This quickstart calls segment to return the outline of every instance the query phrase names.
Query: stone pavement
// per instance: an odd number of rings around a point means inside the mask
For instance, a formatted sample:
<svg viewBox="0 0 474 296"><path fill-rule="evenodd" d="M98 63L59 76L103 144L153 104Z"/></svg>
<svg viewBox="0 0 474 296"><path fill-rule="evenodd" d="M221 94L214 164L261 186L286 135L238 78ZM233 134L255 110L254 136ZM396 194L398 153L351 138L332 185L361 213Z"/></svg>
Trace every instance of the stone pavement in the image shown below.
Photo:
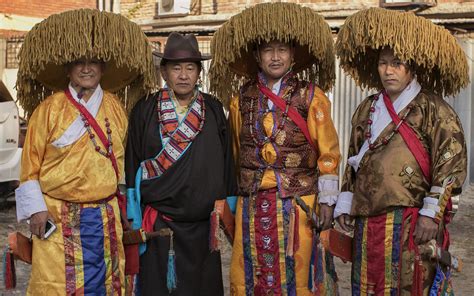
<svg viewBox="0 0 474 296"><path fill-rule="evenodd" d="M469 296L474 295L474 191L474 184L467 187L462 196L458 212L454 220L449 227L452 239L451 252L463 260L463 272L453 275L453 282L456 296ZM17 224L15 218L15 208L5 209L0 211L0 247L5 246L7 238L7 233L16 229L20 229L24 234L28 233L26 225ZM16 262L17 278L17 288L11 291L5 291L2 280L0 286L0 295L24 295L26 288L30 270L30 266L18 261ZM350 264L344 264L341 260L335 259L339 280L340 296L350 296ZM228 248L222 255L224 286L226 291L225 295L229 295L229 269L231 254L230 248ZM3 268L0 268L0 278L3 278Z"/></svg>

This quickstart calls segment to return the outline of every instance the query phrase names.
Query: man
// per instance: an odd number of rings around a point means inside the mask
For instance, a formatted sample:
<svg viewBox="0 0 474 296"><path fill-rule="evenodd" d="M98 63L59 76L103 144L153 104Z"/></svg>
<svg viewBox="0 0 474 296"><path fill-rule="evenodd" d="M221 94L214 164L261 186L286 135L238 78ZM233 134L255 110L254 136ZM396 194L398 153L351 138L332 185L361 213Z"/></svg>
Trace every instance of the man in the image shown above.
<svg viewBox="0 0 474 296"><path fill-rule="evenodd" d="M230 118L233 134L235 159L240 169L239 195L236 213L236 228L231 267L231 295L311 295L317 291L322 295L337 295L336 277L331 255L327 254L319 243L319 230L331 228L333 208L338 192L337 170L340 156L337 136L330 114L330 102L323 92L315 83L300 79L297 74L307 69L311 77L317 77L321 88L328 89L332 85L334 70L330 29L323 19L311 9L288 3L259 4L233 17L217 31L212 42L214 57L211 73L212 84L217 91L224 93L244 77L250 77L230 103ZM249 30L243 40L233 41L242 22L246 24L245 30L259 26L259 32ZM291 22L272 22L273 19L283 19L286 14L294 16ZM310 25L297 27L297 21ZM314 214L315 209L319 214L319 220ZM307 48L318 49L317 53Z"/></svg>
<svg viewBox="0 0 474 296"><path fill-rule="evenodd" d="M357 13L348 19L338 35L337 49L341 60L341 66L352 74L360 84L380 88L380 92L367 98L359 105L352 118L352 132L347 165L340 194L334 214L343 230L350 231L354 228L354 243L352 277L352 295L426 295L430 292L438 295L438 285L434 284L435 264L423 255L418 247L435 238L440 247L446 250L449 245L449 238L445 225L450 219L450 191L459 194L466 175L466 150L464 136L459 119L454 111L442 98L440 94L450 95L460 90L468 81L465 56L453 37L446 31L412 14L387 11L383 9L371 9ZM361 36L358 31L366 22L386 30L381 35L365 31ZM410 31L431 32L425 36L413 35ZM407 45L417 43L421 50L417 51ZM444 39L443 48L435 41L438 37ZM405 25L388 27L386 21ZM443 52L443 57L437 56L432 52ZM348 37L360 36L348 42ZM396 43L403 38L404 44ZM355 228L351 223L355 217Z"/></svg>
<svg viewBox="0 0 474 296"><path fill-rule="evenodd" d="M147 241L146 250L140 258L139 288L143 295L171 294L176 295L223 295L223 288L220 256L219 252L211 252L209 246L210 216L215 201L226 197L233 187L233 169L230 138L222 105L216 98L198 90L198 81L202 66L201 61L208 58L201 55L195 36L172 33L168 37L164 52L156 54L162 58L160 71L167 86L158 92L142 100L136 105L131 114L126 156L126 165L128 198L136 198L144 208L143 221L143 229L148 232L161 232L165 234Z"/></svg>
<svg viewBox="0 0 474 296"><path fill-rule="evenodd" d="M109 25L97 29L100 36L109 36L112 28L121 28L130 32L129 38L137 45L134 51L123 51L122 65L139 65L134 72L143 74L139 87L146 88L143 81L152 80L146 76L154 66L139 60L142 52L150 51L146 40L138 27L121 16L90 10L78 10L52 16L35 27L26 37L20 56L20 67L18 77L19 100L27 113L31 115L23 151L20 186L16 191L18 221L29 221L33 242L32 268L27 295L123 295L125 291L125 260L122 236L120 201L116 194L118 182L123 176L124 144L127 126L127 115L117 96L103 89L123 89L129 85L115 83L129 79L132 83L139 75L117 66L109 54L114 50L98 36L90 35L95 45L102 50L100 55L94 51L92 45L85 38L90 31L84 31L70 23L72 18L82 21L87 20L96 23L106 18ZM60 32L59 40L75 40L83 43L82 52L78 53L76 48L64 43L41 39L49 30ZM52 89L59 90L40 103L36 100ZM44 53L47 59L31 59L31 52ZM50 46L56 46L63 51L54 51ZM57 228L54 232L47 231L47 227ZM113 73L107 70L113 68Z"/></svg>

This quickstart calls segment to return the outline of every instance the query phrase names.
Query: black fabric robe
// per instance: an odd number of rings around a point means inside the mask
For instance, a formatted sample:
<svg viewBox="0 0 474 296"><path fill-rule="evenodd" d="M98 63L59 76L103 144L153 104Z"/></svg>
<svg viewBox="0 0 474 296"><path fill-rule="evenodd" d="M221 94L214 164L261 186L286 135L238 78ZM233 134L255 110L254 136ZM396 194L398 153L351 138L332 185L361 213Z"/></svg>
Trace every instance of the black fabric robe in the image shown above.
<svg viewBox="0 0 474 296"><path fill-rule="evenodd" d="M154 226L155 230L168 227L174 231L174 247L176 255L177 288L170 295L223 295L223 290L220 253L209 251L209 219L215 200L224 198L235 191L235 177L233 165L230 131L220 102L207 94L203 94L206 109L204 127L181 158L158 179L141 181L141 197L142 207L149 205L173 220L172 222L164 221L159 215ZM155 157L162 148L157 113L157 93L138 102L130 116L125 165L127 188L134 188L136 172L141 161ZM169 237L158 237L147 242L147 250L140 258L140 267L139 284L142 295L168 295L166 279L169 244Z"/></svg>

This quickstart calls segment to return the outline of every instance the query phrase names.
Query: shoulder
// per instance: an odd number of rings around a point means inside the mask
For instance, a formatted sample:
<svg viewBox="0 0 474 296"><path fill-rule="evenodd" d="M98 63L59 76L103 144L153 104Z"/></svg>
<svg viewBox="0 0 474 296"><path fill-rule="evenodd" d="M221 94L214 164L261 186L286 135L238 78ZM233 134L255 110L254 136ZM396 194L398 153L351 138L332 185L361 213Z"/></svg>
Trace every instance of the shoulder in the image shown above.
<svg viewBox="0 0 474 296"><path fill-rule="evenodd" d="M250 80L244 83L241 87L239 93L241 95L245 93L250 89L252 88L256 88L257 86L257 81L254 79L250 79Z"/></svg>
<svg viewBox="0 0 474 296"><path fill-rule="evenodd" d="M62 110L66 107L68 103L68 99L63 91L58 91L49 96L38 105L35 109L31 117L31 119L35 118L36 117L40 114L47 113L49 118L53 116Z"/></svg>
<svg viewBox="0 0 474 296"><path fill-rule="evenodd" d="M448 102L439 95L427 90L422 89L415 99L416 102L422 106L426 106L427 112L433 112L437 114L437 118L449 117L454 116L458 117L455 111Z"/></svg>
<svg viewBox="0 0 474 296"><path fill-rule="evenodd" d="M206 106L209 106L213 108L218 108L222 109L223 107L222 103L221 102L217 97L207 93L201 92L202 95L204 99Z"/></svg>
<svg viewBox="0 0 474 296"><path fill-rule="evenodd" d="M206 93L200 92L203 96L205 105L208 110L212 110L212 111L218 119L219 122L224 121L225 121L225 117L223 105L218 99L218 98L212 95Z"/></svg>
<svg viewBox="0 0 474 296"><path fill-rule="evenodd" d="M364 99L357 107L352 116L351 122L353 126L362 120L366 120L368 116L369 112L369 109L372 103L374 98L379 94L377 93L369 96Z"/></svg>
<svg viewBox="0 0 474 296"><path fill-rule="evenodd" d="M148 110L155 110L156 100L156 99L159 95L160 91L157 92L148 94L144 96L136 103L132 109L131 114L132 117L135 114L140 114Z"/></svg>
<svg viewBox="0 0 474 296"><path fill-rule="evenodd" d="M126 114L125 108L124 107L118 96L114 94L104 90L103 101L107 103L108 106L121 113Z"/></svg>

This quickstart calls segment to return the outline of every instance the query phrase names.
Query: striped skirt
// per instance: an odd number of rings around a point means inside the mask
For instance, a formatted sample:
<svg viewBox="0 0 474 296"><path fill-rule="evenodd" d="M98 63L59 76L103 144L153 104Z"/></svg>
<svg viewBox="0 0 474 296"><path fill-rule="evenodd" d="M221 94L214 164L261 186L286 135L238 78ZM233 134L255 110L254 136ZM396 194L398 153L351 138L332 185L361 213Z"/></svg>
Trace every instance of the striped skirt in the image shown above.
<svg viewBox="0 0 474 296"><path fill-rule="evenodd" d="M250 198L239 197L236 214L236 227L230 273L231 295L337 295L337 282L332 256L325 253L320 244L314 244L313 233L307 219L305 212L299 208L291 198L281 199L275 191L261 191L253 202ZM315 195L301 197L307 205L312 206Z"/></svg>
<svg viewBox="0 0 474 296"><path fill-rule="evenodd" d="M404 213L407 208L399 208L385 214L371 217L358 217L355 222L353 259L352 272L352 295L382 295L386 296L405 295L411 295L411 291L414 274L414 252L408 251L408 236L410 232L410 226L411 217L404 218ZM423 281L424 295L428 295L429 289L434 277L435 271L435 265L427 261L422 261L425 270Z"/></svg>
<svg viewBox="0 0 474 296"><path fill-rule="evenodd" d="M33 258L31 274L27 294L34 295L123 295L125 284L124 271L125 265L124 252L122 242L122 228L120 222L120 214L116 198L106 203L82 204L70 203L49 198L45 198L50 212L53 216L56 222L57 229L48 239L42 240L33 237Z"/></svg>

